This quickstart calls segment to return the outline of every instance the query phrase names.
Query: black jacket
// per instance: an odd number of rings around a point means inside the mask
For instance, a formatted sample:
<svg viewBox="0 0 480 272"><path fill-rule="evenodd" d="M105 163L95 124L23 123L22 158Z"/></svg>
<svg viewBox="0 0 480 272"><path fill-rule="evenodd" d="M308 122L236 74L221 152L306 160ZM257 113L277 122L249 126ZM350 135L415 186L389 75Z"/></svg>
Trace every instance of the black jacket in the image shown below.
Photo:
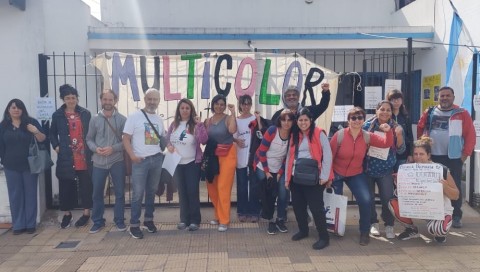
<svg viewBox="0 0 480 272"><path fill-rule="evenodd" d="M56 175L58 179L75 179L75 172L73 158L73 153L70 146L71 141L69 131L69 124L65 114L65 105L62 105L58 110L53 113L49 134L49 138L53 149L59 146L59 152L57 157L56 170ZM83 129L83 138L85 145L85 155L87 164L90 170L92 165L91 156L92 154L86 143L86 136L88 131L91 115L88 110L77 105L75 111L79 113Z"/></svg>
<svg viewBox="0 0 480 272"><path fill-rule="evenodd" d="M315 105L305 106L311 113L313 117L313 118L314 123L316 119L321 116L321 115L328 107L330 101L330 97L331 95L330 91L324 91L326 92L322 92L322 97L319 103ZM271 120L273 125L275 125L276 121L280 116L280 115L283 110L284 109L280 109L272 116ZM297 111L299 110L301 105L299 103L299 109L298 107Z"/></svg>

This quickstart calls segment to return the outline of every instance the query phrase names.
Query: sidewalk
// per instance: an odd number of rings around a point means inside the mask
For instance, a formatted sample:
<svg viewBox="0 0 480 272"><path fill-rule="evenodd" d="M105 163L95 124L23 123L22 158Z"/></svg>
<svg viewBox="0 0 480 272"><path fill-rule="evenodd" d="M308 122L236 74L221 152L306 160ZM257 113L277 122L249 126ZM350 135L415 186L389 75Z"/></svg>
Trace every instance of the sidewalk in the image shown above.
<svg viewBox="0 0 480 272"><path fill-rule="evenodd" d="M0 271L173 271L370 271L480 271L480 215L465 203L463 229L452 229L445 244L438 244L429 237L422 221L417 221L422 237L406 241L390 240L380 237L371 239L370 245L363 247L358 244L358 210L356 206L349 207L346 233L345 237L331 236L330 247L319 251L313 250L311 246L318 237L314 228L310 228L310 237L298 242L291 241L291 236L297 229L291 207L288 214L289 220L286 224L290 232L271 235L266 234L267 222L251 223L240 223L236 221L235 209L232 209L232 224L227 232L221 233L206 223L201 224L200 230L193 232L176 230L179 213L178 208L162 207L156 208L155 221L159 231L153 235L144 230L145 237L141 240L133 239L128 232L118 232L112 222L113 209L106 209L107 228L93 235L88 233L91 223L87 227L79 228L60 229L58 221L62 215L56 211L49 211L35 235L24 234L15 236L10 231L0 234ZM207 222L213 218L213 208L202 208L202 222ZM394 229L397 234L404 230L398 224ZM73 248L56 248L62 243ZM74 211L74 217L78 218L82 211ZM130 219L130 210L126 209L125 216Z"/></svg>

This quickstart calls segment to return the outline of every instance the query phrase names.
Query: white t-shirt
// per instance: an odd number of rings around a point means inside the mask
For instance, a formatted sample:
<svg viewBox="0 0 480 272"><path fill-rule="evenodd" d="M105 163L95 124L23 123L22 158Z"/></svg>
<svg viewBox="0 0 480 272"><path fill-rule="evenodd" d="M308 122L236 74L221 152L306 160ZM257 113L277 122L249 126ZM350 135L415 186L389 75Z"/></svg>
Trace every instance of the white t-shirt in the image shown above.
<svg viewBox="0 0 480 272"><path fill-rule="evenodd" d="M250 116L250 117L242 119L237 118L236 120L237 124L237 131L234 135L234 138L238 139L242 139L245 140L245 147L243 148L238 147L237 150L237 168L243 168L247 167L248 163L250 146L251 140L251 131L249 127L247 126L249 125L251 121L255 120L255 116L254 115Z"/></svg>
<svg viewBox="0 0 480 272"><path fill-rule="evenodd" d="M269 148L266 153L267 161L270 174L271 173L277 173L281 169L282 163L286 156L288 144L288 139L282 140L280 133L277 129L277 133L271 143ZM261 161L257 165L263 172L263 167Z"/></svg>
<svg viewBox="0 0 480 272"><path fill-rule="evenodd" d="M124 128L123 132L132 136L132 145L134 153L137 157L145 157L157 154L157 153L161 152L159 145L159 140L143 113L139 110L128 116ZM164 136L165 132L162 118L156 114L152 114L146 113L152 123L155 127L160 135L160 136Z"/></svg>
<svg viewBox="0 0 480 272"><path fill-rule="evenodd" d="M176 152L182 157L179 164L187 164L195 160L196 152L196 141L194 135L188 133L187 129L187 121L181 121L176 129L172 132L170 136L170 140L171 144L175 147Z"/></svg>

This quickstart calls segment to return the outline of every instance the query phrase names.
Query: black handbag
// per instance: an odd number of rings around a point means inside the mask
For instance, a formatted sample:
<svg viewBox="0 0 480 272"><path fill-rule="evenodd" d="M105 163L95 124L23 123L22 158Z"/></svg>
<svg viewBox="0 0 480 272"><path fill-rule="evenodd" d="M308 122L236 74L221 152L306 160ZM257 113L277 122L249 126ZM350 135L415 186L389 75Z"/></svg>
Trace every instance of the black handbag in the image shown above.
<svg viewBox="0 0 480 272"><path fill-rule="evenodd" d="M295 167L292 182L296 184L307 186L314 186L319 184L319 175L318 164L317 160L308 158L298 158L298 145L296 145L295 154Z"/></svg>

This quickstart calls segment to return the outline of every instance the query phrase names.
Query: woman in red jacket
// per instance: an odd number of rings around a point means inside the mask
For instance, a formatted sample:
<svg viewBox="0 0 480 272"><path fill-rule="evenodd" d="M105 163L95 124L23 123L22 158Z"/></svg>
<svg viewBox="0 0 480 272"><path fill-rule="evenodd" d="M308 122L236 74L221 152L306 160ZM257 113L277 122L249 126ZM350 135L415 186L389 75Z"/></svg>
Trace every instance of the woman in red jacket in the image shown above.
<svg viewBox="0 0 480 272"><path fill-rule="evenodd" d="M388 124L381 125L381 129L387 133L385 138L381 136L368 132L362 130L366 114L364 110L358 106L349 111L348 116L348 127L335 133L330 142L330 145L332 150L333 162L334 180L332 186L336 194L343 194L343 183L346 183L354 196L359 207L360 217L359 223L360 227L360 245L367 245L369 241L370 222L371 212L370 206L371 202L370 190L366 175L363 172L363 161L367 152L369 145L384 148L391 146L393 143L393 134Z"/></svg>

